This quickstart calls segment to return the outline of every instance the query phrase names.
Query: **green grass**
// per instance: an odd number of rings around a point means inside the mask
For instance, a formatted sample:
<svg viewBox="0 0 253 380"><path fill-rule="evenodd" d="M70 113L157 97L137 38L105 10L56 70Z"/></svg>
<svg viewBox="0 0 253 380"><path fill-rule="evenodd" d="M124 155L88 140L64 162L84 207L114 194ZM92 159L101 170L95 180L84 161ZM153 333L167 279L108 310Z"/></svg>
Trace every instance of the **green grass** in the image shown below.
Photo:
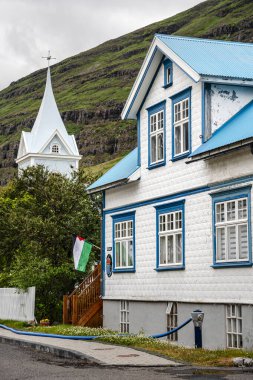
<svg viewBox="0 0 253 380"><path fill-rule="evenodd" d="M120 123L120 110L126 100L151 42L155 33L161 33L222 39L238 40L238 35L244 41L252 40L252 30L249 23L253 15L252 3L244 0L209 0L174 16L152 24L133 32L109 41L87 51L76 55L54 65L51 69L54 92L60 112L81 110L87 112L94 112L95 116L89 120L89 125L67 121L66 125L69 132L79 136L80 146L85 146L83 164L90 166L99 164L116 159L115 155L89 153L89 139L99 140L112 130L111 124ZM8 87L0 92L0 145L6 145L10 142L17 142L21 131L37 114L43 93L45 82L45 70L39 70L13 83ZM136 147L136 130L127 130L128 125L124 122L123 128L129 135L131 142L125 150ZM111 116L104 118L104 113L99 114L98 110L108 110L116 106L118 110L118 121L112 120ZM121 128L114 128L115 137L119 138L121 146ZM6 126L14 126L12 134L6 135L4 131ZM236 27L234 31L225 33L223 25ZM89 137L83 131L88 127L92 132ZM6 173L0 169L0 176L4 177ZM13 164L10 159L6 166ZM103 124L103 128L99 128L98 124ZM120 149L118 155L123 154Z"/></svg>
<svg viewBox="0 0 253 380"><path fill-rule="evenodd" d="M218 350L196 349L182 347L172 344L165 340L160 340L146 337L142 335L119 337L121 336L116 336L117 332L111 330L100 328L93 328L67 325L47 326L30 326L25 322L21 322L6 320L0 320L0 323L18 329L26 331L75 336L99 336L98 340L102 342L118 345L122 345L145 350L151 353L158 354L182 362L199 366L212 366L217 367L226 366L233 366L232 359L236 357L242 357L253 358L253 351L240 350L234 349Z"/></svg>

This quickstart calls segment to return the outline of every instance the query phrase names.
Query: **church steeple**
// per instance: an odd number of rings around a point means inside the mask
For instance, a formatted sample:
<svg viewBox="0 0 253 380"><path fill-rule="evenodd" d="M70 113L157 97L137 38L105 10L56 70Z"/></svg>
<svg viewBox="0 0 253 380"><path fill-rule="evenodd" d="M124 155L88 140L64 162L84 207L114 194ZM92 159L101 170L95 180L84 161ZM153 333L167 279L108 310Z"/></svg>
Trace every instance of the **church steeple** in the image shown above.
<svg viewBox="0 0 253 380"><path fill-rule="evenodd" d="M78 168L78 162L81 157L78 151L74 136L68 134L60 115L55 99L52 87L50 68L48 64L46 85L41 105L31 132L22 132L17 161L19 168L39 164L43 164L53 171L58 171L64 174L69 174L71 167ZM48 61L49 63L49 58L52 59L49 52Z"/></svg>

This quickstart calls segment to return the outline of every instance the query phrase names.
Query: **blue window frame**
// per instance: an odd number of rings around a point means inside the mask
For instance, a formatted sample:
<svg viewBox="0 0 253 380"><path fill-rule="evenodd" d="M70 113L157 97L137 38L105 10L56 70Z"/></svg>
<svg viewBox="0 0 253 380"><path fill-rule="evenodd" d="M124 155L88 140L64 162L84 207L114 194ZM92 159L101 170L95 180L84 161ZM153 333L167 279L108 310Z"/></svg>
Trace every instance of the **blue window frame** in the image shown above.
<svg viewBox="0 0 253 380"><path fill-rule="evenodd" d="M155 207L156 209L156 243L157 247L156 262L156 271L171 270L181 270L185 268L185 232L184 209L184 200L177 202Z"/></svg>
<svg viewBox="0 0 253 380"><path fill-rule="evenodd" d="M147 109L148 113L148 169L152 169L161 166L165 165L166 161L166 114L165 110L166 100L154 105Z"/></svg>
<svg viewBox="0 0 253 380"><path fill-rule="evenodd" d="M113 248L113 272L135 272L135 212L130 212L128 213L120 214L112 216L113 222L113 230L112 234Z"/></svg>
<svg viewBox="0 0 253 380"><path fill-rule="evenodd" d="M228 191L212 194L213 232L213 249L214 253L213 258L213 268L247 266L252 266L252 253L251 230L251 186L247 186L233 191Z"/></svg>
<svg viewBox="0 0 253 380"><path fill-rule="evenodd" d="M168 87L172 86L173 82L173 66L172 62L168 59L165 59L163 63L164 67L164 88L168 88Z"/></svg>
<svg viewBox="0 0 253 380"><path fill-rule="evenodd" d="M191 153L191 88L189 88L171 97L172 101L172 162L186 157Z"/></svg>

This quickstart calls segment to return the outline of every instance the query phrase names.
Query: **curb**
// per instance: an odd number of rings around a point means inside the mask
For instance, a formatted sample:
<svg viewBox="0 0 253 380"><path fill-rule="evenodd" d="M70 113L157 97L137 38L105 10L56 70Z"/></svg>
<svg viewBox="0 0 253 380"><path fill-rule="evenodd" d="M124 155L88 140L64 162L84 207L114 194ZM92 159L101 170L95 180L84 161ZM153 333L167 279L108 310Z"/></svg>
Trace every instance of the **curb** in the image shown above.
<svg viewBox="0 0 253 380"><path fill-rule="evenodd" d="M57 356L57 357L71 359L80 359L84 361L84 363L91 364L101 365L105 365L107 364L94 358L88 355L86 355L78 351L72 350L70 349L60 348L56 346L39 343L30 341L25 341L20 339L16 339L7 337L4 337L0 335L0 342L3 343L8 343L13 345L17 345L23 347L30 347L38 351L47 352L47 353L51 353Z"/></svg>

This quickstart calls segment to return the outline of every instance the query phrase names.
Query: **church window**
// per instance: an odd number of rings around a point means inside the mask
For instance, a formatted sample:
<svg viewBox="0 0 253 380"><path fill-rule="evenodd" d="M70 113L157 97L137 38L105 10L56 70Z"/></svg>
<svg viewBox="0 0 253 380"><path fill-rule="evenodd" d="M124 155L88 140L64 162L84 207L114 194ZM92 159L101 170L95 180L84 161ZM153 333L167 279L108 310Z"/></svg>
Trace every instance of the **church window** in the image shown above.
<svg viewBox="0 0 253 380"><path fill-rule="evenodd" d="M56 153L57 155L60 151L60 148L58 144L53 144L51 148L51 153Z"/></svg>

